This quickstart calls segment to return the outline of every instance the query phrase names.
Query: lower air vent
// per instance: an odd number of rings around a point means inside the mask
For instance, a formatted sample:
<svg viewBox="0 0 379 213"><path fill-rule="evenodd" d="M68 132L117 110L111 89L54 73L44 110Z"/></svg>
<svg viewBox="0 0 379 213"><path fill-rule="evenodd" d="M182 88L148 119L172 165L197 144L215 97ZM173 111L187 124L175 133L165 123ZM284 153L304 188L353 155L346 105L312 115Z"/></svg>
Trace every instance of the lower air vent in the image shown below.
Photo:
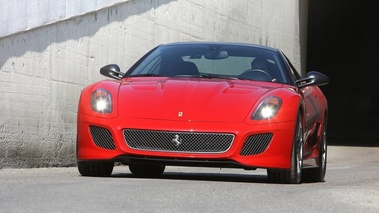
<svg viewBox="0 0 379 213"><path fill-rule="evenodd" d="M94 126L90 126L90 130L92 138L96 145L99 147L110 150L115 150L115 145L111 134L109 130L104 128Z"/></svg>
<svg viewBox="0 0 379 213"><path fill-rule="evenodd" d="M268 146L272 138L273 134L271 133L267 133L265 134L258 134L249 136L246 140L240 152L240 155L244 156L255 155L263 153Z"/></svg>

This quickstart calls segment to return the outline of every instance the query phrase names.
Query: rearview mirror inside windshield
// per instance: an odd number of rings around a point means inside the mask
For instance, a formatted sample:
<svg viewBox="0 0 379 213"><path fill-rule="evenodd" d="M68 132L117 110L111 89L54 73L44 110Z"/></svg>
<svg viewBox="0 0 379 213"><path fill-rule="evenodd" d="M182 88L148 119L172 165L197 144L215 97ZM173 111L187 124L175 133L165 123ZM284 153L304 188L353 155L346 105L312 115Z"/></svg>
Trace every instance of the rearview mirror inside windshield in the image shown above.
<svg viewBox="0 0 379 213"><path fill-rule="evenodd" d="M212 51L206 52L204 57L207 59L214 60L216 60L228 58L228 52L226 51L221 51L216 50Z"/></svg>

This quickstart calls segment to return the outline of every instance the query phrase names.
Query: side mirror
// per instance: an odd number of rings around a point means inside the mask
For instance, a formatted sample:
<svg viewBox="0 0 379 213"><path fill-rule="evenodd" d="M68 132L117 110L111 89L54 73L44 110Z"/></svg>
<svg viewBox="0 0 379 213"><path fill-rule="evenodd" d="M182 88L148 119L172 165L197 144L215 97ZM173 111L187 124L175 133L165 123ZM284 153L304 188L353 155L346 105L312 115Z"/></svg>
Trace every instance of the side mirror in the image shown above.
<svg viewBox="0 0 379 213"><path fill-rule="evenodd" d="M298 88L300 88L308 86L320 86L325 85L329 83L329 78L325 75L319 72L315 71L311 71L309 72L308 72L305 78L300 79L295 82Z"/></svg>
<svg viewBox="0 0 379 213"><path fill-rule="evenodd" d="M119 80L120 79L121 79L124 74L125 73L120 72L120 67L116 64L110 64L105 66L100 69L100 73L105 76L108 77Z"/></svg>

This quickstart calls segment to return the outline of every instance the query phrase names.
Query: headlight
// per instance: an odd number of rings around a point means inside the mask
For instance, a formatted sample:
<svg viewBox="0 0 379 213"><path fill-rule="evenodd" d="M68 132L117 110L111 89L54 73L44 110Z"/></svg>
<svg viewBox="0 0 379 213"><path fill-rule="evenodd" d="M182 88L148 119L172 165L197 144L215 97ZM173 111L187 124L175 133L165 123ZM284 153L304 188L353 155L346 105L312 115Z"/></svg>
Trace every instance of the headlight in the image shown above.
<svg viewBox="0 0 379 213"><path fill-rule="evenodd" d="M270 96L270 97L265 98L260 104L254 113L252 117L253 120L261 120L273 118L277 113L279 110L281 106L282 102L280 98L274 96Z"/></svg>
<svg viewBox="0 0 379 213"><path fill-rule="evenodd" d="M108 91L104 89L98 89L94 91L91 96L91 109L97 112L107 114L112 112L112 99L110 94L109 91Z"/></svg>

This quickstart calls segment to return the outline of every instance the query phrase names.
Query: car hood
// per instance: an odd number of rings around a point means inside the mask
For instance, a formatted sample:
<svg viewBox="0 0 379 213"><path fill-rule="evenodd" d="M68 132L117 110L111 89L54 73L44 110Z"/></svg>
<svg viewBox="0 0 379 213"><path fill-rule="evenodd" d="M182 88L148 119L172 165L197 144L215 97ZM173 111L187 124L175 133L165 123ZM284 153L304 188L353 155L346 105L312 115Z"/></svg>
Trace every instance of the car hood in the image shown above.
<svg viewBox="0 0 379 213"><path fill-rule="evenodd" d="M175 78L148 78L130 78L121 82L118 99L118 109L120 117L127 118L155 119L164 120L208 121L217 121L232 122L243 121L252 109L254 105L261 96L277 87L278 84L259 82L235 80L209 79Z"/></svg>

